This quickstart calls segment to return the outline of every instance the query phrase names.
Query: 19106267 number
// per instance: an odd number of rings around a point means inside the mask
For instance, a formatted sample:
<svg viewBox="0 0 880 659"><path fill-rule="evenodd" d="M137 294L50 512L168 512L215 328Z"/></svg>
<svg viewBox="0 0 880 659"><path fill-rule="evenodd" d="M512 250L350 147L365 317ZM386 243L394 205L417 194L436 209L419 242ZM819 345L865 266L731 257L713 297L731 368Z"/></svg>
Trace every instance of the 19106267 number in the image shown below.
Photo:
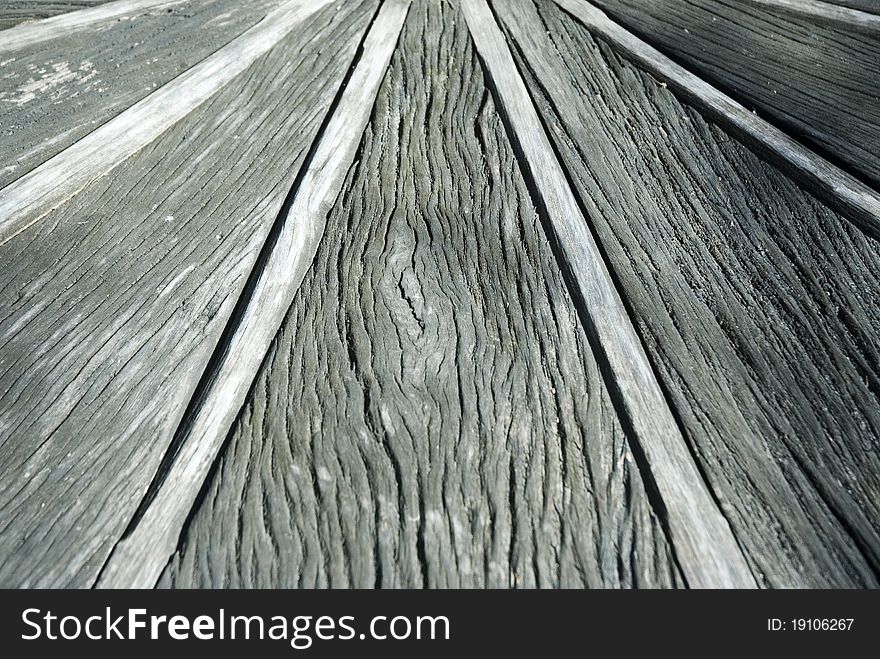
<svg viewBox="0 0 880 659"><path fill-rule="evenodd" d="M854 618L795 618L784 620L776 618L769 618L767 622L767 627L768 631L850 631L854 623Z"/></svg>

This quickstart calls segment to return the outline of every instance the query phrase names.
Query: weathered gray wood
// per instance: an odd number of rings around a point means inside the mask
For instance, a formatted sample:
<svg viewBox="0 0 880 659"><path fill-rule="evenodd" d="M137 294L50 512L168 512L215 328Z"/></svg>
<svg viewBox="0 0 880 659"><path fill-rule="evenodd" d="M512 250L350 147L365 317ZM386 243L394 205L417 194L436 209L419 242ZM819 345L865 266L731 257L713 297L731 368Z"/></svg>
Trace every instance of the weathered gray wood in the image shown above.
<svg viewBox="0 0 880 659"><path fill-rule="evenodd" d="M325 222L350 168L409 7L409 0L385 0L368 33L357 65L296 190L291 206L283 211L279 221L283 223L236 324L229 335L215 369L210 374L210 387L201 395L173 461L138 523L115 548L98 582L99 587L154 587L178 543L180 534L205 479L246 398L264 358L313 259L324 230Z"/></svg>
<svg viewBox="0 0 880 659"><path fill-rule="evenodd" d="M22 176L215 52L256 23L282 0L259 0L243 3L226 0L194 0L183 5L165 6L120 20L102 21L82 28L71 35L30 45L8 53L0 53L0 189Z"/></svg>
<svg viewBox="0 0 880 659"><path fill-rule="evenodd" d="M748 1L686 0L593 0L614 18L715 86L728 93L807 144L836 159L874 186L880 185L880 96L876 93L880 82L880 38L845 28L838 29L816 24L815 19L782 14Z"/></svg>
<svg viewBox="0 0 880 659"><path fill-rule="evenodd" d="M81 11L100 5L108 3L110 0L7 0L0 3L0 30L8 29L18 24L39 19L44 19L70 12Z"/></svg>
<svg viewBox="0 0 880 659"><path fill-rule="evenodd" d="M317 10L329 4L332 0L290 0L271 12L265 19L225 46L77 141L27 174L0 190L0 245L29 226L158 137L166 130L204 102L282 39L292 29ZM80 109L87 113L90 107L86 102ZM49 130L58 128L54 123ZM210 23L204 27L211 30Z"/></svg>
<svg viewBox="0 0 880 659"><path fill-rule="evenodd" d="M870 35L880 35L880 16L853 8L816 0L746 0L754 4L768 8L778 14L787 14L797 17L807 17L812 23L838 27L848 30L860 31Z"/></svg>
<svg viewBox="0 0 880 659"><path fill-rule="evenodd" d="M880 0L826 0L826 3L838 6L851 8L875 14L880 14Z"/></svg>
<svg viewBox="0 0 880 659"><path fill-rule="evenodd" d="M486 85L465 24L455 4L420 0L413 5L354 167L329 221L313 267L307 274L162 584L174 586L434 587L669 586L681 581L621 426Z"/></svg>
<svg viewBox="0 0 880 659"><path fill-rule="evenodd" d="M880 330L880 249L878 243L815 201L777 171L680 102L656 80L633 67L552 3L496 2L495 8L517 44L518 60L589 219L620 285L644 342L712 488L762 584L776 587L877 586L880 566L880 353L876 339Z"/></svg>
<svg viewBox="0 0 880 659"><path fill-rule="evenodd" d="M833 208L843 213L874 238L880 238L880 193L859 181L765 121L699 77L683 68L610 19L586 0L555 0L585 25L609 41L640 66L673 88L707 115L793 177L806 184L807 189Z"/></svg>
<svg viewBox="0 0 880 659"><path fill-rule="evenodd" d="M139 505L178 426L248 276L350 64L377 3L345 1L324 9L297 27L233 81L161 137L35 225L0 247L0 557L0 583L4 586L90 586Z"/></svg>
<svg viewBox="0 0 880 659"><path fill-rule="evenodd" d="M692 587L754 587L755 582L728 524L699 473L656 378L643 347L559 163L500 30L486 0L463 0L462 6L477 47L493 85L550 226L580 304L586 328L593 337L613 378L612 390L619 399L633 430L632 439L646 459L646 469L662 500L666 525L684 576Z"/></svg>

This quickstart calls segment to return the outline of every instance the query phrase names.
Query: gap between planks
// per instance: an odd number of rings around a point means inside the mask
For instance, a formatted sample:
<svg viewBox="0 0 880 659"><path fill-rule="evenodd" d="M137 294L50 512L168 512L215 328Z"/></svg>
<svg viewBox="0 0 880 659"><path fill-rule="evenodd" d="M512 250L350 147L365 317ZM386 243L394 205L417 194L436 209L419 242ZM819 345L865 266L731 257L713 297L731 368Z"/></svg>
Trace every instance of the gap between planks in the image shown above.
<svg viewBox="0 0 880 659"><path fill-rule="evenodd" d="M130 16L155 9L182 4L188 0L118 0L118 1L79 10L28 23L21 24L0 32L0 52L12 51L48 40L62 37L98 23Z"/></svg>
<svg viewBox="0 0 880 659"><path fill-rule="evenodd" d="M495 93L527 176L531 178L538 202L542 205L571 281L574 296L585 314L586 329L598 344L597 356L604 359L612 375L609 385L619 398L650 470L649 476L661 498L671 543L688 584L693 587L756 587L756 583L734 535L700 473L652 369L646 353L613 282L600 251L554 151L500 29L486 0L461 0L465 18Z"/></svg>
<svg viewBox="0 0 880 659"><path fill-rule="evenodd" d="M227 340L221 343L212 366L204 377L204 392L196 401L197 406L182 427L182 435L172 462L148 494L142 513L113 551L96 584L98 588L149 588L155 585L176 547L187 519L206 478L246 398L264 358L315 255L329 214L352 164L409 9L410 0L385 0L366 35L357 64L340 96L338 104L320 135L304 175L293 191L292 203L279 214L280 230L260 270L253 273L251 295L242 298L236 324L230 328Z"/></svg>
<svg viewBox="0 0 880 659"><path fill-rule="evenodd" d="M148 144L211 97L281 40L296 26L335 0L291 0L269 13L264 19L213 54L14 182L0 190L0 245L39 221L53 210Z"/></svg>
<svg viewBox="0 0 880 659"><path fill-rule="evenodd" d="M666 82L692 104L762 157L778 167L794 180L804 182L806 191L846 217L873 239L880 240L880 193L855 178L787 135L702 79L676 63L608 17L605 13L587 0L552 0L586 27L609 43L629 59L661 81Z"/></svg>

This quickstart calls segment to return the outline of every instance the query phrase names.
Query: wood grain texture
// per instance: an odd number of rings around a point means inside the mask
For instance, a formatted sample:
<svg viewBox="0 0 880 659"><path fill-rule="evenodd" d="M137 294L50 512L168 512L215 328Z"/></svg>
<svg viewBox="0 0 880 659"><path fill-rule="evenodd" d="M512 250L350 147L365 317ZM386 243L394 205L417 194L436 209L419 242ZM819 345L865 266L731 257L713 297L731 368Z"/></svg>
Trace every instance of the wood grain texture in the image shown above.
<svg viewBox="0 0 880 659"><path fill-rule="evenodd" d="M384 0L359 51L357 64L312 152L303 176L297 181L293 198L280 213L275 231L248 286L248 292L239 301L218 353L186 423L182 427L172 463L154 485L142 515L114 550L99 579L98 587L154 587L176 547L183 527L210 470L244 402L270 346L313 259L324 230L326 218L335 203L354 158L409 7L409 0Z"/></svg>
<svg viewBox="0 0 880 659"><path fill-rule="evenodd" d="M880 354L877 347L880 256L877 243L794 186L790 181L680 102L655 80L637 70L551 2L539 2L533 19L520 27L511 9L516 3L496 3L496 9L515 40L521 68L618 281L653 361L704 471L755 572L766 586L877 586L880 569L880 404Z"/></svg>
<svg viewBox="0 0 880 659"><path fill-rule="evenodd" d="M854 8L817 0L747 0L747 2L768 8L776 14L781 15L789 14L796 17L807 17L811 23L838 27L844 30L860 31L868 35L880 35L880 16Z"/></svg>
<svg viewBox="0 0 880 659"><path fill-rule="evenodd" d="M668 586L682 583L622 429L484 81L463 19L454 3L419 0L414 3L355 165L327 225L325 236L179 547L161 582L164 586L413 586Z"/></svg>
<svg viewBox="0 0 880 659"><path fill-rule="evenodd" d="M662 82L671 86L676 93L701 111L709 120L714 121L761 156L777 166L786 174L798 181L812 194L854 222L871 237L880 240L880 193L852 176L755 114L733 99L675 62L608 17L605 13L586 0L554 0L557 4L569 12L592 32L612 45L638 66Z"/></svg>
<svg viewBox="0 0 880 659"><path fill-rule="evenodd" d="M267 235L341 83L376 3L344 2L321 11L292 32L237 79L158 140L0 249L0 557L0 584L7 586L89 586L131 519L159 465Z"/></svg>
<svg viewBox="0 0 880 659"><path fill-rule="evenodd" d="M648 3L637 0L594 0L596 4L621 23L704 78L830 157L835 158L874 186L880 183L880 96L876 93L880 82L880 39L848 29L819 25L811 18L782 13L752 3L710 0L658 0Z"/></svg>
<svg viewBox="0 0 880 659"><path fill-rule="evenodd" d="M108 3L110 0L7 0L0 3L0 30L6 29L24 22L51 17Z"/></svg>
<svg viewBox="0 0 880 659"><path fill-rule="evenodd" d="M123 20L103 22L65 37L0 54L0 189L22 177L39 165L62 151L217 51L261 20L281 0L259 0L243 3L232 0L193 0L163 7Z"/></svg>
<svg viewBox="0 0 880 659"><path fill-rule="evenodd" d="M612 390L632 429L631 438L643 457L644 468L662 501L665 524L687 585L700 588L750 588L756 584L728 524L702 478L664 395L640 340L555 153L501 31L486 0L462 0L462 8L479 55L502 108L514 144L548 225L581 311L582 320L594 343L602 363L612 378ZM517 7L530 7L520 2Z"/></svg>
<svg viewBox="0 0 880 659"><path fill-rule="evenodd" d="M880 0L825 0L828 4L855 9L875 14L880 14Z"/></svg>

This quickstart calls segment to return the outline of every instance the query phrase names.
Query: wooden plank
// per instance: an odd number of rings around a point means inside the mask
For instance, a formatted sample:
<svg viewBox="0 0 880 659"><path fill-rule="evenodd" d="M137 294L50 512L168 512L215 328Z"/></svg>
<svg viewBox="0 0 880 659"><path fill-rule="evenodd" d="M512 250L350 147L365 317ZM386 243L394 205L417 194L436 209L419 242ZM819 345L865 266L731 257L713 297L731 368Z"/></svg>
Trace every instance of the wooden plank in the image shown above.
<svg viewBox="0 0 880 659"><path fill-rule="evenodd" d="M494 6L514 40L527 83L630 309L644 343L694 451L761 584L776 587L877 587L880 570L880 352L875 338L880 330L880 246L845 220L819 204L779 172L683 104L655 78L640 72L553 3L497 2Z"/></svg>
<svg viewBox="0 0 880 659"><path fill-rule="evenodd" d="M486 0L464 0L463 5L470 30L492 82L550 225L584 314L587 330L594 338L613 377L612 390L618 396L633 429L633 439L645 457L650 476L661 497L673 546L685 578L693 587L754 587L753 579L727 523L701 477L655 377L641 343L557 159Z"/></svg>
<svg viewBox="0 0 880 659"><path fill-rule="evenodd" d="M718 2L714 0L657 0L648 4L637 0L595 0L611 17L718 88L737 98L742 104L774 122L791 135L847 167L866 182L876 187L880 181L880 97L876 92L880 78L880 40L846 28L837 29L816 24L813 19L778 14L749 2ZM585 4L579 0L562 0L562 6L571 7Z"/></svg>
<svg viewBox="0 0 880 659"><path fill-rule="evenodd" d="M75 33L84 28L93 27L97 24L117 19L129 18L140 13L181 4L187 0L118 0L112 3L105 0L77 0L69 2L53 2L42 0L5 1L0 6L0 29L15 26L14 29L4 30L0 36L0 53L6 52ZM44 19L38 21L32 19Z"/></svg>
<svg viewBox="0 0 880 659"><path fill-rule="evenodd" d="M83 137L27 174L0 190L0 245L42 218L53 209L148 144L216 93L283 38L307 17L334 0L290 0L273 11L262 21L222 48ZM83 113L90 107L87 103L82 106Z"/></svg>
<svg viewBox="0 0 880 659"><path fill-rule="evenodd" d="M330 217L314 264L301 285L162 585L217 587L403 587L668 586L681 583L659 521L653 512L630 448L483 77L468 31L455 4L419 1L412 7L354 166Z"/></svg>
<svg viewBox="0 0 880 659"><path fill-rule="evenodd" d="M182 442L166 474L162 474L147 502L147 506L136 524L114 549L97 585L104 588L153 587L174 551L182 529L212 465L252 385L257 372L311 261L323 234L326 217L342 187L346 173L350 166L409 7L409 0L386 0L371 27L356 67L296 189L292 203L282 212L282 225L247 297L241 301L235 320L207 378L205 390L198 395L197 408L184 426Z"/></svg>
<svg viewBox="0 0 880 659"><path fill-rule="evenodd" d="M751 112L725 94L672 61L628 31L612 21L601 11L583 0L554 0L585 25L613 44L641 67L671 86L685 98L734 135L795 179L804 183L805 187L827 204L853 221L863 230L874 238L880 238L880 193L862 183Z"/></svg>
<svg viewBox="0 0 880 659"><path fill-rule="evenodd" d="M0 189L16 180L213 53L259 21L282 0L259 0L245 4L228 0L194 0L183 6L166 7L122 20L101 23L90 27L85 41L81 32L0 55Z"/></svg>
<svg viewBox="0 0 880 659"><path fill-rule="evenodd" d="M797 17L805 17L818 24L840 27L849 30L861 31L869 35L875 35L880 33L880 16L837 4L825 2L818 0L746 0L754 4L768 8L778 14L787 14Z"/></svg>
<svg viewBox="0 0 880 659"><path fill-rule="evenodd" d="M175 433L263 245L349 67L377 3L336 3L299 25L238 77L160 138L0 249L0 556L0 584L7 586L90 586L135 513Z"/></svg>
<svg viewBox="0 0 880 659"><path fill-rule="evenodd" d="M854 9L874 14L880 14L880 0L826 0L827 4Z"/></svg>

